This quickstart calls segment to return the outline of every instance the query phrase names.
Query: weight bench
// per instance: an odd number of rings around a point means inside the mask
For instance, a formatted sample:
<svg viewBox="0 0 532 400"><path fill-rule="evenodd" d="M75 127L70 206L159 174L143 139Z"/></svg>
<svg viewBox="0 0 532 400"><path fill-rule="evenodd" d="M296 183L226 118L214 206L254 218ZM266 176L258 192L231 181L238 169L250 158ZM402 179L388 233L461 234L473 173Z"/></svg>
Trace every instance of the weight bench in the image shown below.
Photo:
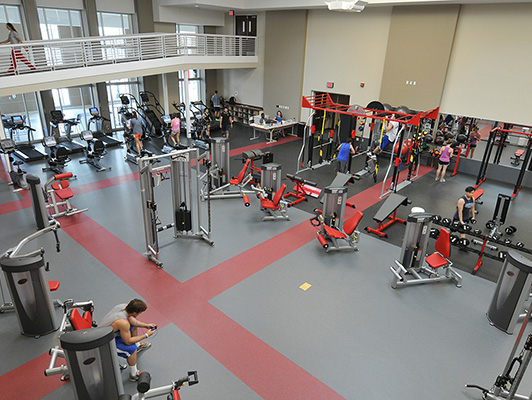
<svg viewBox="0 0 532 400"><path fill-rule="evenodd" d="M399 222L403 224L407 224L405 220L401 219L396 216L397 210L401 205L408 205L410 202L407 197L393 193L386 199L386 200L380 208L373 218L378 224L378 228L376 229L369 227L365 227L365 230L370 233L373 233L379 236L387 238L389 236L383 231L388 227L394 223ZM390 221L383 222L388 219Z"/></svg>
<svg viewBox="0 0 532 400"><path fill-rule="evenodd" d="M269 152L263 152L259 149L255 149L257 150L252 150L246 151L242 153L243 160L251 160L250 168L252 176L252 183L259 184L260 180L261 169L253 164L254 162L262 159L262 163L264 164L268 163L273 162L273 153Z"/></svg>
<svg viewBox="0 0 532 400"><path fill-rule="evenodd" d="M524 149L517 149L514 154L514 157L510 157L510 159L515 160L510 163L513 165L514 165L518 166L522 160L521 157L524 155L525 151Z"/></svg>
<svg viewBox="0 0 532 400"><path fill-rule="evenodd" d="M307 200L306 196L311 196L317 198L322 191L314 186L318 185L314 182L309 181L297 176L290 174L286 174L286 179L288 179L295 183L294 190L293 192L290 192L284 195L284 198L293 197L297 200L292 201L288 206L291 207L299 203Z"/></svg>
<svg viewBox="0 0 532 400"><path fill-rule="evenodd" d="M478 205L482 205L484 203L480 199L484 193L484 190L482 189L476 189L473 194L473 198L475 202L475 206ZM475 208L476 213L478 213L478 210Z"/></svg>

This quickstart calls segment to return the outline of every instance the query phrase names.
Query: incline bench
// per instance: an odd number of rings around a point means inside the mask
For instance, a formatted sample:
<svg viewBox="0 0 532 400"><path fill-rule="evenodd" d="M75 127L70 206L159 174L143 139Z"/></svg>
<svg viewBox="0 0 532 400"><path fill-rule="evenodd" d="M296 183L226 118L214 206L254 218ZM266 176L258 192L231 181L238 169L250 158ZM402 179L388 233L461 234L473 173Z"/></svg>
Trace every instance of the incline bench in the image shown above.
<svg viewBox="0 0 532 400"><path fill-rule="evenodd" d="M405 220L396 217L397 209L402 205L408 205L410 202L407 197L393 193L386 199L386 200L375 215L373 219L378 222L378 227L377 229L366 227L365 230L370 233L373 233L385 238L389 237L383 231L393 223L398 222L405 224ZM385 223L383 222L388 219L390 220Z"/></svg>

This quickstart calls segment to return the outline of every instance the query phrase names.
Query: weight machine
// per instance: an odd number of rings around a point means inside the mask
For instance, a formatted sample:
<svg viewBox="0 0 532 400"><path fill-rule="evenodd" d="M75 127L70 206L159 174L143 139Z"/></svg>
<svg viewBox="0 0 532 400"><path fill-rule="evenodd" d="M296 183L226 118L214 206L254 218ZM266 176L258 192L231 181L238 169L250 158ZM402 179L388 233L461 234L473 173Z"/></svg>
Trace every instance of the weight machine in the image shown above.
<svg viewBox="0 0 532 400"><path fill-rule="evenodd" d="M166 396L167 400L179 400L181 399L179 391L185 384L192 386L199 383L197 371L188 371L187 376L184 377L173 382L169 385L151 389L151 376L147 371L140 374L137 385L137 393L132 396L125 394L120 396L117 400L141 400L168 395Z"/></svg>
<svg viewBox="0 0 532 400"><path fill-rule="evenodd" d="M13 192L17 192L19 191L28 189L28 185L24 178L25 171L21 169L22 161L15 161L11 155L13 153L16 151L15 145L13 139L0 139L0 150L5 156L7 167L11 182L7 183L13 186ZM16 169L12 166L14 165Z"/></svg>
<svg viewBox="0 0 532 400"><path fill-rule="evenodd" d="M212 138L210 141L209 156L205 159L206 171L201 177L202 184L200 192L202 202L208 197L211 199L236 198L247 196L246 195L254 193L252 190L245 190L244 186L252 180L252 172L249 166L250 162L245 164L238 177L232 178L230 172L230 158L229 141L225 138ZM238 188L238 191L230 190L233 186Z"/></svg>
<svg viewBox="0 0 532 400"><path fill-rule="evenodd" d="M532 307L530 307L526 315L507 362L501 374L496 379L490 390L475 384L465 384L466 388L472 388L482 390L482 398L485 400L532 400L532 393L528 396L516 393L532 358L532 333L525 337L524 334L528 323L532 315ZM517 366L515 373L513 368Z"/></svg>
<svg viewBox="0 0 532 400"><path fill-rule="evenodd" d="M207 193L208 230L202 226L202 216L200 204L200 175L196 168L195 180L193 175L192 164L196 163L197 168L200 158L198 149L187 149L183 150L175 150L170 153L156 156L146 156L138 159L140 178L140 187L146 244L146 257L161 269L163 264L159 259L159 248L158 233L164 230L173 228L174 238L190 238L204 240L212 246L214 243L211 239L211 223L210 194ZM155 177L158 184L167 179L171 180L172 194L173 222L163 226L159 220L154 191ZM154 163L168 158L170 163L162 166L154 167ZM166 177L169 172L170 178Z"/></svg>
<svg viewBox="0 0 532 400"><path fill-rule="evenodd" d="M395 278L392 284L392 288L430 283L445 282L454 282L457 287L461 287L462 277L452 267L452 263L449 259L450 251L450 242L449 231L445 229L441 229L436 246L436 252L426 257L426 251L431 230L432 222L432 215L424 212L418 213L412 213L408 216L406 229L402 244L400 261L395 259L396 267L389 267ZM439 269L444 269L446 274L439 274ZM426 277L421 276L422 272Z"/></svg>

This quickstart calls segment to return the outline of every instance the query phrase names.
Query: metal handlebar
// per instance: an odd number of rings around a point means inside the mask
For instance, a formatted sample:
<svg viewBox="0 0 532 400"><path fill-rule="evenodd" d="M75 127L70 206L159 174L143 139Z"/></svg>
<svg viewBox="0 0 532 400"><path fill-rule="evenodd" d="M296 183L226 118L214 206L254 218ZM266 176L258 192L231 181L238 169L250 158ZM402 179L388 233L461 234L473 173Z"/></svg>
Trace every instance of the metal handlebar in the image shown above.
<svg viewBox="0 0 532 400"><path fill-rule="evenodd" d="M60 224L54 220L51 225L40 230L32 234L21 240L15 248L10 249L1 256L3 258L12 258L18 255L18 254L25 245L31 241L53 230L56 240L56 248L60 250L60 244L59 239L56 231L60 228ZM41 249L22 255L17 256L23 258L35 256L39 253L44 253L44 251L41 247Z"/></svg>

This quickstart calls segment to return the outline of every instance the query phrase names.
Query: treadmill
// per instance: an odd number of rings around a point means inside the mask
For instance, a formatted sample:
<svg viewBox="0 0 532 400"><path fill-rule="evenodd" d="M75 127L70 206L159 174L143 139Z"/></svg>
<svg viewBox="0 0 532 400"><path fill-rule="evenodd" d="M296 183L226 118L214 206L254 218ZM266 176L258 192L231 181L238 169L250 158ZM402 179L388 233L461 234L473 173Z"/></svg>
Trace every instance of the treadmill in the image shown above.
<svg viewBox="0 0 532 400"><path fill-rule="evenodd" d="M91 117L88 122L88 128L92 133L94 138L100 140L104 143L105 147L112 147L120 146L124 143L114 138L110 135L104 133L103 125L105 121L110 122L110 120L100 115L98 108L92 106L89 110Z"/></svg>
<svg viewBox="0 0 532 400"><path fill-rule="evenodd" d="M65 119L63 114L61 110L52 110L50 113L51 117L50 126L50 132L52 136L54 136L58 144L60 144L68 149L72 153L80 153L85 151L85 146L82 144L72 140L71 135L72 127L77 125L79 122L75 120L69 120Z"/></svg>
<svg viewBox="0 0 532 400"><path fill-rule="evenodd" d="M25 125L23 117L21 115L11 116L10 132L10 136L15 144L15 150L14 154L21 160L25 162L29 162L43 160L47 158L47 154L45 152L38 149L32 143L34 139L33 134L36 130L29 126ZM13 136L17 130L26 130L27 134L27 141L16 141Z"/></svg>

